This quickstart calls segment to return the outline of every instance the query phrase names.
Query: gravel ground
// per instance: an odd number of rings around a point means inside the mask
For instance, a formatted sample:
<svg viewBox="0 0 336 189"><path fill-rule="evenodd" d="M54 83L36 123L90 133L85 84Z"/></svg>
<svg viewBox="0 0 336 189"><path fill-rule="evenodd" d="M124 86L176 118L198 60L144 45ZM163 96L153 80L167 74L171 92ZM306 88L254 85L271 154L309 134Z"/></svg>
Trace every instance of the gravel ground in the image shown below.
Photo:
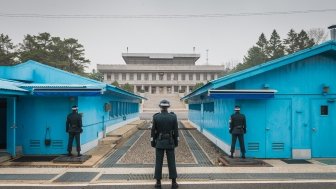
<svg viewBox="0 0 336 189"><path fill-rule="evenodd" d="M150 130L146 130L142 136L139 139L118 162L118 164L154 164L155 160L155 149L151 147L150 142ZM176 161L177 164L196 164L196 162L187 144L186 143L185 139L181 132L179 132L180 136L179 146L175 149L175 153ZM165 161L163 162L166 162L166 156L164 157Z"/></svg>
<svg viewBox="0 0 336 189"><path fill-rule="evenodd" d="M218 165L218 157L219 157L225 154L224 152L213 143L207 138L197 130L190 130L190 132L194 138L201 147L206 154L207 154L210 160L214 165Z"/></svg>

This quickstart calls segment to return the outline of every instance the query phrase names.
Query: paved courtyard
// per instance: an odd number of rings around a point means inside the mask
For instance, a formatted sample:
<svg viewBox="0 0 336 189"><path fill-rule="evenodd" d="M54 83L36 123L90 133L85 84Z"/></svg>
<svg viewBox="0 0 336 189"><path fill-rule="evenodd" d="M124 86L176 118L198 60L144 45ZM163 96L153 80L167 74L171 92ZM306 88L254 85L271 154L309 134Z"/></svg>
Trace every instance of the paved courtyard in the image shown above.
<svg viewBox="0 0 336 189"><path fill-rule="evenodd" d="M179 124L180 131L179 129L180 138L179 145L175 150L176 158L176 162L178 166L185 166L189 167L196 166L217 166L218 157L224 154L220 149L216 147L213 143L196 130L185 130L180 122ZM150 146L150 130L148 129L146 130L140 130L131 137L121 145L117 149L116 151L109 156L103 161L101 163L98 167L153 167L155 160L155 149Z"/></svg>

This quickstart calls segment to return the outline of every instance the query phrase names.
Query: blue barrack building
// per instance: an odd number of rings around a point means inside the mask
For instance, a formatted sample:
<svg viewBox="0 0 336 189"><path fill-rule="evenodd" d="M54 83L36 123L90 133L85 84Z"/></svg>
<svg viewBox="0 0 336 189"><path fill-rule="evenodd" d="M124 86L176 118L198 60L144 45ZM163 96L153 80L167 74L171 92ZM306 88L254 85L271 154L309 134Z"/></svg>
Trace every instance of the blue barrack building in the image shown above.
<svg viewBox="0 0 336 189"><path fill-rule="evenodd" d="M83 119L83 132L81 135L81 142L82 152L86 152L96 146L105 133L124 125L135 120L139 119L139 105L144 98L111 85L96 81L67 72L33 61L29 61L15 66L0 66L0 149L7 150L13 157L18 152L28 155L65 154L66 150L68 137L65 131L65 123L67 114L71 112L71 108L74 104L78 106ZM51 139L51 144L45 144L45 138Z"/></svg>
<svg viewBox="0 0 336 189"><path fill-rule="evenodd" d="M235 105L241 105L241 112L247 116L247 133L244 138L248 157L263 158L283 158L302 159L336 157L336 41L332 40L322 44L233 74L211 81L207 84L182 98L189 102L189 120L204 134L228 154L230 150L231 138L229 131L229 118L233 111Z"/></svg>

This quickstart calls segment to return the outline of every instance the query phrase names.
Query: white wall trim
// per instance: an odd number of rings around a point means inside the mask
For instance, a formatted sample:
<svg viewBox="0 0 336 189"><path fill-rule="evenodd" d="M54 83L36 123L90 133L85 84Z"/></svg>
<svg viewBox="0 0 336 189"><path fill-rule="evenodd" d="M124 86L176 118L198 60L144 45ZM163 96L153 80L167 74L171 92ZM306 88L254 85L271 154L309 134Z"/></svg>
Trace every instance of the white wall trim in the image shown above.
<svg viewBox="0 0 336 189"><path fill-rule="evenodd" d="M295 159L311 159L311 149L292 149L292 158Z"/></svg>
<svg viewBox="0 0 336 189"><path fill-rule="evenodd" d="M99 139L103 138L103 131L100 131L98 134L98 138L96 139L81 145L81 153L84 153L90 150L98 145ZM123 126L127 125L127 124L140 119L139 117L134 117L136 118L129 119L125 121L120 122L116 124L113 124L109 126L107 126L106 131L107 133L112 131ZM73 147L73 151L76 151L76 149L77 148Z"/></svg>
<svg viewBox="0 0 336 189"><path fill-rule="evenodd" d="M107 133L112 131L125 125L127 125L127 124L140 119L139 117L135 117L135 118L128 119L125 121L120 122L118 123L107 126L106 127L106 131Z"/></svg>
<svg viewBox="0 0 336 189"><path fill-rule="evenodd" d="M230 144L228 144L219 139L215 136L211 134L211 133L204 129L203 130L202 134L204 135L217 146L225 152L225 153L230 154L230 148L231 148ZM189 119L190 124L197 128L197 130L201 131L200 130L200 127L196 124L194 123L190 120ZM235 156L239 156L240 154L239 150L235 150Z"/></svg>

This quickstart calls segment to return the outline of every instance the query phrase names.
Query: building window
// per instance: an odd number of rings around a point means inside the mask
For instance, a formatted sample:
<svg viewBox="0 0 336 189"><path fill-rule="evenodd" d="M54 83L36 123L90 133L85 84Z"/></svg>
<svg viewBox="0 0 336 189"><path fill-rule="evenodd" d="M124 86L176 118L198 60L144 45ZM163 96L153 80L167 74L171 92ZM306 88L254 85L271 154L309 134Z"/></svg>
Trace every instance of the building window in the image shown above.
<svg viewBox="0 0 336 189"><path fill-rule="evenodd" d="M211 80L214 80L214 76L215 78L214 74L211 74Z"/></svg>
<svg viewBox="0 0 336 189"><path fill-rule="evenodd" d="M111 78L111 74L107 74L107 80L109 80L110 82Z"/></svg>
<svg viewBox="0 0 336 189"><path fill-rule="evenodd" d="M148 78L148 73L144 73L144 80L148 80L149 76Z"/></svg>
<svg viewBox="0 0 336 189"><path fill-rule="evenodd" d="M178 92L179 86L174 86L174 92Z"/></svg>
<svg viewBox="0 0 336 189"><path fill-rule="evenodd" d="M117 81L119 80L119 74L118 73L114 73L114 80Z"/></svg>
<svg viewBox="0 0 336 189"><path fill-rule="evenodd" d="M134 75L135 74L131 73L129 75L130 79L129 77L130 80L134 80Z"/></svg>
<svg viewBox="0 0 336 189"><path fill-rule="evenodd" d="M126 73L122 73L122 80L124 80L125 82L126 78Z"/></svg>
<svg viewBox="0 0 336 189"><path fill-rule="evenodd" d="M186 78L186 74L185 73L181 73L181 80L185 80Z"/></svg>
<svg viewBox="0 0 336 189"><path fill-rule="evenodd" d="M137 80L141 80L141 73L137 73Z"/></svg>
<svg viewBox="0 0 336 189"><path fill-rule="evenodd" d="M171 73L167 73L167 80L171 80Z"/></svg>
<svg viewBox="0 0 336 189"><path fill-rule="evenodd" d="M144 86L144 88L145 92L149 92L149 86Z"/></svg>
<svg viewBox="0 0 336 189"><path fill-rule="evenodd" d="M174 73L174 80L178 80L178 73Z"/></svg>
<svg viewBox="0 0 336 189"><path fill-rule="evenodd" d="M163 80L164 73L162 72L160 72L159 75L159 80Z"/></svg>
<svg viewBox="0 0 336 189"><path fill-rule="evenodd" d="M196 73L196 80L200 80L200 73Z"/></svg>
<svg viewBox="0 0 336 189"><path fill-rule="evenodd" d="M328 114L328 106L326 105L322 105L321 108L321 115L327 116Z"/></svg>
<svg viewBox="0 0 336 189"><path fill-rule="evenodd" d="M189 73L189 80L191 80L192 82L193 78L193 73Z"/></svg>
<svg viewBox="0 0 336 189"><path fill-rule="evenodd" d="M152 80L156 80L156 73L152 73Z"/></svg>

